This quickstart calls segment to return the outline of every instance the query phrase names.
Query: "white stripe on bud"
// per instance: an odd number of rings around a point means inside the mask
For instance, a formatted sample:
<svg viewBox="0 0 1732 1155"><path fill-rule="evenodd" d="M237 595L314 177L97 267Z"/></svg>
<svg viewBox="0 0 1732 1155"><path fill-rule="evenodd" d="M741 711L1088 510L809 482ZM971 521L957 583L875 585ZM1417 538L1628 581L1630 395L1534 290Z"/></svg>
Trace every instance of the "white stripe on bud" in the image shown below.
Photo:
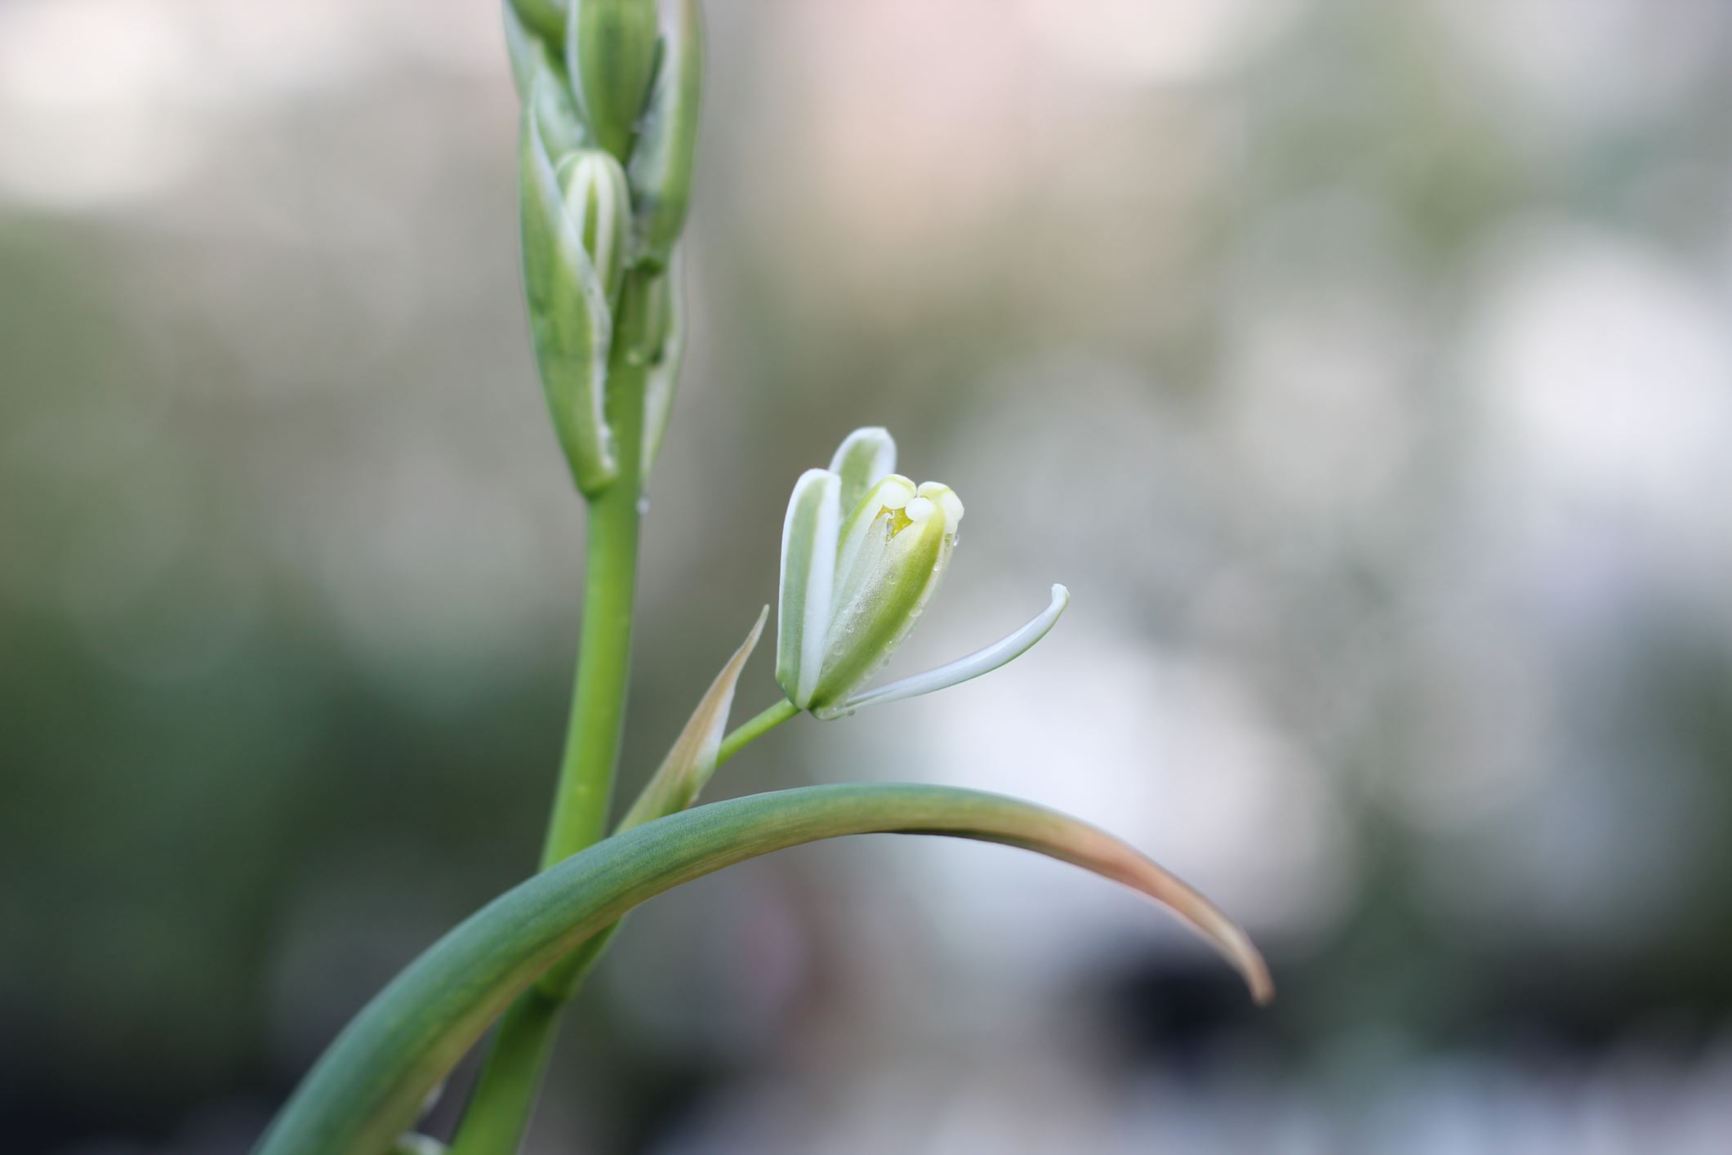
<svg viewBox="0 0 1732 1155"><path fill-rule="evenodd" d="M605 413L605 387L612 336L612 312L607 289L570 210L560 176L566 157L556 166L547 146L548 138L558 136L544 120L556 78L542 66L526 105L520 152L525 285L537 362L553 421L579 489L592 498L614 480L619 470Z"/></svg>
<svg viewBox="0 0 1732 1155"><path fill-rule="evenodd" d="M560 162L558 173L565 211L595 269L610 303L615 303L625 269L630 217L630 202L624 170L611 154L601 150L585 148L573 153Z"/></svg>
<svg viewBox="0 0 1732 1155"><path fill-rule="evenodd" d="M810 469L796 483L784 521L778 614L778 646L777 679L790 699L803 708L810 702L820 673L828 635L829 613L835 574L836 544L839 527L839 478L828 470Z"/></svg>

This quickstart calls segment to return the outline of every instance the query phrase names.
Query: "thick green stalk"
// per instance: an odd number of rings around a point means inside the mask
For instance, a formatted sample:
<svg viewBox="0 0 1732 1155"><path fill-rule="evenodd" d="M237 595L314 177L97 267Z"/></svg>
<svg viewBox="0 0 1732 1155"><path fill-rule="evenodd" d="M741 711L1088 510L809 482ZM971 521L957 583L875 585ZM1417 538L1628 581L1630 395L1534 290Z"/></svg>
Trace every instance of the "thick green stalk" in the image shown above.
<svg viewBox="0 0 1732 1155"><path fill-rule="evenodd" d="M644 353L647 282L636 273L627 275L622 290L607 383L609 423L619 467L618 478L590 502L583 617L569 726L558 787L541 858L544 870L604 837L623 727L630 670L630 653L639 540L643 398L649 354Z"/></svg>
<svg viewBox="0 0 1732 1155"><path fill-rule="evenodd" d="M550 1057L564 1004L532 986L516 999L502 1017L480 1079L466 1109L450 1155L490 1155L517 1151L540 1091L543 1071Z"/></svg>
<svg viewBox="0 0 1732 1155"><path fill-rule="evenodd" d="M642 494L643 399L650 354L648 277L628 272L621 290L607 383L608 416L619 467L618 478L590 502L583 617L568 733L542 857L543 871L600 840L605 835L627 704ZM531 1115L560 1021L563 999L538 987L525 993L502 1019L452 1149L455 1155L510 1155L517 1151Z"/></svg>

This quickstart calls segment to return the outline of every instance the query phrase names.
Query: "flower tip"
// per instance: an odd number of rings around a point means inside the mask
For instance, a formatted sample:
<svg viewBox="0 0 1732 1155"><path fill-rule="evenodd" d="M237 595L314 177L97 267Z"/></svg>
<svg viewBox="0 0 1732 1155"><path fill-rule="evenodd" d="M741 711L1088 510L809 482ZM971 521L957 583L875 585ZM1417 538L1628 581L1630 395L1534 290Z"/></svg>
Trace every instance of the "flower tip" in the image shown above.
<svg viewBox="0 0 1732 1155"><path fill-rule="evenodd" d="M869 494L873 505L890 510L906 509L916 497L918 490L913 481L899 474L889 474L878 481Z"/></svg>
<svg viewBox="0 0 1732 1155"><path fill-rule="evenodd" d="M835 454L834 462L840 462L846 459L851 453L869 450L875 453L889 453L893 455L895 451L895 441L887 428L882 426L867 426L855 429L845 437Z"/></svg>
<svg viewBox="0 0 1732 1155"><path fill-rule="evenodd" d="M813 467L804 471L796 483L796 488L823 483L823 479L835 477L833 471L823 468Z"/></svg>
<svg viewBox="0 0 1732 1155"><path fill-rule="evenodd" d="M1274 982L1267 963L1261 953L1242 930L1230 924L1220 941L1230 963L1245 983L1256 1007L1268 1007L1277 995Z"/></svg>
<svg viewBox="0 0 1732 1155"><path fill-rule="evenodd" d="M926 499L936 504L944 512L949 532L955 533L964 515L965 510L963 504L952 488L940 482L928 481L919 485L916 491L919 497Z"/></svg>
<svg viewBox="0 0 1732 1155"><path fill-rule="evenodd" d="M842 502L845 509L851 509L866 492L881 479L894 473L897 457L895 441L887 429L876 426L856 429L844 439L832 458L829 468L843 479Z"/></svg>

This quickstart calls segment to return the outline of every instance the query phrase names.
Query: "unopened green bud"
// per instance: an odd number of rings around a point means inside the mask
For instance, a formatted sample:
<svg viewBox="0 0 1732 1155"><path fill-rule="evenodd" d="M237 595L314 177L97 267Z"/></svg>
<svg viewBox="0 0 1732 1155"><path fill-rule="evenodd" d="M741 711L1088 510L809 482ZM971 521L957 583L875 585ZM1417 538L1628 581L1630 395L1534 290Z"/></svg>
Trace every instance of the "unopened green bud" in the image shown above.
<svg viewBox="0 0 1732 1155"><path fill-rule="evenodd" d="M605 390L613 322L608 285L584 241L587 222L598 252L619 254L623 247L624 183L616 161L586 165L580 152L576 163L562 164L569 179L564 189L545 142L549 134L540 112L549 99L545 90L557 82L545 68L539 72L526 105L520 150L525 281L534 347L553 422L579 489L590 497L602 491L619 472L605 409Z"/></svg>
<svg viewBox="0 0 1732 1155"><path fill-rule="evenodd" d="M704 49L702 23L698 0L676 0L677 11L662 38L662 47L648 104L628 170L635 212L635 256L656 268L665 265L683 228L689 202L700 107Z"/></svg>
<svg viewBox="0 0 1732 1155"><path fill-rule="evenodd" d="M936 481L919 484L895 472L895 444L885 429L856 430L839 448L828 469L808 470L795 486L784 523L778 621L777 681L791 702L821 718L837 717L866 704L931 692L983 674L1017 657L1047 633L1068 601L1068 593L1056 585L1050 607L1019 630L990 647L938 669L863 694L858 689L902 643L939 585L954 549L964 506L952 489Z"/></svg>
<svg viewBox="0 0 1732 1155"><path fill-rule="evenodd" d="M658 13L656 0L572 0L567 22L566 63L583 117L598 144L623 162L629 157L639 119L643 114L656 61Z"/></svg>
<svg viewBox="0 0 1732 1155"><path fill-rule="evenodd" d="M515 86L524 105L534 104L536 121L545 151L552 157L561 157L586 145L586 132L570 92L570 85L560 58L550 48L549 42L524 25L516 9L509 5L504 8L505 35ZM548 79L544 84L539 80L544 74Z"/></svg>
<svg viewBox="0 0 1732 1155"><path fill-rule="evenodd" d="M611 154L597 149L582 149L561 160L558 169L559 182L563 193L565 213L572 223L601 281L608 300L614 303L625 270L630 203L624 171Z"/></svg>

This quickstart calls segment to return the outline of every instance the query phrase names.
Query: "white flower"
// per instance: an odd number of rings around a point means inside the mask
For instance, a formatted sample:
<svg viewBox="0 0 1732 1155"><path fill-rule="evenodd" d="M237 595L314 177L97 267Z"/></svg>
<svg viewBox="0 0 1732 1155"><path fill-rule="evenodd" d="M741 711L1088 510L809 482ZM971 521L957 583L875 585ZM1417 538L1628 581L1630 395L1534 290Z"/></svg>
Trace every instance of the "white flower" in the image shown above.
<svg viewBox="0 0 1732 1155"><path fill-rule="evenodd" d="M828 469L809 469L794 486L784 526L778 622L777 680L793 705L826 719L848 714L864 705L930 693L989 672L1019 656L1046 634L1068 603L1068 590L1055 584L1048 608L1020 629L991 646L942 667L866 692L857 692L905 639L941 580L955 546L964 508L954 491L938 481L918 484L895 472L895 442L883 428L863 428L843 441Z"/></svg>

